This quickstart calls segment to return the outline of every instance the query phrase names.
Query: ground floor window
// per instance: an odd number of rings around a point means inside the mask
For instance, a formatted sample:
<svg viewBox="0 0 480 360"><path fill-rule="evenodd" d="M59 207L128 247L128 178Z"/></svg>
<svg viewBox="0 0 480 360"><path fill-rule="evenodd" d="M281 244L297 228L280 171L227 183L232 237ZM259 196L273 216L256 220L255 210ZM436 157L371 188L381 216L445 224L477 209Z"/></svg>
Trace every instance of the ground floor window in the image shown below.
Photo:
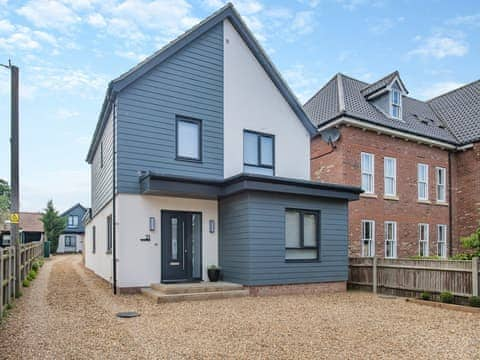
<svg viewBox="0 0 480 360"><path fill-rule="evenodd" d="M285 260L318 260L319 229L318 225L319 219L319 213L315 211L287 209L285 213L285 243L286 248L285 255Z"/></svg>
<svg viewBox="0 0 480 360"><path fill-rule="evenodd" d="M439 257L446 258L447 256L447 247L446 243L447 231L447 226L445 225L438 225L437 228L437 254Z"/></svg>
<svg viewBox="0 0 480 360"><path fill-rule="evenodd" d="M374 256L375 252L374 248L375 246L375 222L371 220L362 220L361 226L361 230L362 238L361 237L362 245L362 257L370 257Z"/></svg>
<svg viewBox="0 0 480 360"><path fill-rule="evenodd" d="M108 215L110 216L107 216L107 250L106 248L107 253L110 253L112 251L113 235L112 237L113 232L112 225L112 215Z"/></svg>
<svg viewBox="0 0 480 360"><path fill-rule="evenodd" d="M65 235L64 238L65 243L65 247L76 247L76 236L74 235Z"/></svg>
<svg viewBox="0 0 480 360"><path fill-rule="evenodd" d="M397 256L397 223L392 221L389 221L385 222L385 257L388 258L396 258Z"/></svg>
<svg viewBox="0 0 480 360"><path fill-rule="evenodd" d="M419 236L419 255L422 256L429 256L429 225L427 224L419 224L419 232L418 230Z"/></svg>

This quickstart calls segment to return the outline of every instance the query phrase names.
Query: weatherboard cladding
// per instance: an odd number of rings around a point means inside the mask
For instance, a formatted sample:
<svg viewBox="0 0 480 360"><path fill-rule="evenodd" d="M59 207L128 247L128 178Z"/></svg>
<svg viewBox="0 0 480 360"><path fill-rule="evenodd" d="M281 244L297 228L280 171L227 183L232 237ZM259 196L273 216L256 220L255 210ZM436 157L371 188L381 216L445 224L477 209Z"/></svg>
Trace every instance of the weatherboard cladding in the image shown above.
<svg viewBox="0 0 480 360"><path fill-rule="evenodd" d="M382 110L375 106L374 102L366 100L365 96L360 92L369 84L343 75L338 75L342 81L346 116L352 116L371 123L443 141L450 143L457 143L455 137L445 128L445 124L435 114L429 104L403 95L402 111L403 115L402 120L392 119ZM308 101L304 108L309 115L312 121L318 126L326 124L340 114L332 115L334 111L318 111L325 103L330 110L338 103L331 91L321 91Z"/></svg>
<svg viewBox="0 0 480 360"><path fill-rule="evenodd" d="M480 140L480 80L430 100L428 102L437 114L447 123L449 128L457 138L461 144L472 142Z"/></svg>
<svg viewBox="0 0 480 360"><path fill-rule="evenodd" d="M91 185L92 189L91 193L92 215L94 216L112 199L113 191L113 127L112 116L109 116L101 137L100 144L104 144L101 146L98 146L94 154L91 166ZM101 149L103 147L103 168L101 165Z"/></svg>
<svg viewBox="0 0 480 360"><path fill-rule="evenodd" d="M70 216L70 215L74 216L78 216L79 222L78 221L78 226L74 227L68 227L62 232L65 233L83 233L85 232L84 225L82 221L83 218L85 214L86 210L84 207L79 204L77 204L63 213L61 216L66 217Z"/></svg>
<svg viewBox="0 0 480 360"><path fill-rule="evenodd" d="M220 23L164 61L123 90L118 94L117 138L118 160L117 159L118 192L139 193L138 171L149 171L180 175L198 176L204 178L223 178L223 25ZM176 160L176 116L181 116L202 120L202 162Z"/></svg>
<svg viewBox="0 0 480 360"><path fill-rule="evenodd" d="M219 204L220 214L220 263L226 281L239 282L246 285L273 285L277 284L346 281L348 268L347 260L348 240L348 201L279 194L275 195L259 192L247 192L236 196L220 200ZM285 211L286 207L320 211L320 237L319 260L306 262L285 262Z"/></svg>

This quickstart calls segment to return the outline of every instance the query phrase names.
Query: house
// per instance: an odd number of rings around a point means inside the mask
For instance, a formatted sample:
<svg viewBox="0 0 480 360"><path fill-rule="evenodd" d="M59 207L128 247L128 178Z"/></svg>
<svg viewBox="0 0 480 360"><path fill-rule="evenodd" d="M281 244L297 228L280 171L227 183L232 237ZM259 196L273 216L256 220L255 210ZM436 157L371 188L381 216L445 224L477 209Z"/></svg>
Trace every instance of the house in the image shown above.
<svg viewBox="0 0 480 360"><path fill-rule="evenodd" d="M115 291L136 291L151 284L207 280L207 265L221 265L224 280L271 292L274 285L286 285L290 292L298 284L311 284L314 289L344 290L347 277L347 207L349 201L358 199L361 188L310 181L310 138L316 131L302 108L232 5L228 4L181 36L118 78L110 82L87 158L92 174L91 207L85 229L85 263L87 267L112 284Z"/></svg>
<svg viewBox="0 0 480 360"><path fill-rule="evenodd" d="M36 241L40 241L44 239L44 229L43 224L40 220L43 214L36 212L19 212L19 224L20 238L22 243L28 243ZM0 246L8 246L13 245L10 241L10 225L7 221L0 229Z"/></svg>
<svg viewBox="0 0 480 360"><path fill-rule="evenodd" d="M471 234L478 225L480 202L480 112L480 80L469 84L428 101L422 101L409 96L406 86L397 71L371 84L338 73L303 106L316 126L319 135L312 139L311 178L316 180L363 187L360 201L349 204L349 253L353 256L407 257L416 255L445 257L460 251L460 237Z"/></svg>
<svg viewBox="0 0 480 360"><path fill-rule="evenodd" d="M67 222L66 228L60 236L57 249L57 253L73 253L82 252L83 248L84 237L85 229L82 220L87 210L79 203L73 206L60 215L66 218Z"/></svg>

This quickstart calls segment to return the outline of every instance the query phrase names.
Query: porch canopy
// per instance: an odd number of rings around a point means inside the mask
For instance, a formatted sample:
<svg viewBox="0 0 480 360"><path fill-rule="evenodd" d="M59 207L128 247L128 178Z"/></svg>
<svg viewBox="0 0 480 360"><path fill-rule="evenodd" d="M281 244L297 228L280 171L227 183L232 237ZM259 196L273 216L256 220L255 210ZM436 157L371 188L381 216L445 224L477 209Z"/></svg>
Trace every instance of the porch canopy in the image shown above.
<svg viewBox="0 0 480 360"><path fill-rule="evenodd" d="M211 179L152 173L150 172L140 177L140 193L147 195L171 196L192 198L211 199L221 199L239 193L247 191L255 191L287 194L329 198L342 199L350 201L359 199L359 195L362 191L360 187L342 185L286 178L243 173L226 179Z"/></svg>

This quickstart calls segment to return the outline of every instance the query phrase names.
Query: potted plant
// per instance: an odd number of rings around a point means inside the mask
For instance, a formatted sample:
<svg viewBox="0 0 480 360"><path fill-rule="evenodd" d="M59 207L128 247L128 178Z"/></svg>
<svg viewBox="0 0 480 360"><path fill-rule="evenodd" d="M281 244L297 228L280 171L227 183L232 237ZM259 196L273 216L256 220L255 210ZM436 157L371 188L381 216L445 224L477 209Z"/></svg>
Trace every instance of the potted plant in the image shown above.
<svg viewBox="0 0 480 360"><path fill-rule="evenodd" d="M220 270L221 270L218 266L214 265L209 265L208 268L208 277L211 282L216 282L219 280L220 276Z"/></svg>

